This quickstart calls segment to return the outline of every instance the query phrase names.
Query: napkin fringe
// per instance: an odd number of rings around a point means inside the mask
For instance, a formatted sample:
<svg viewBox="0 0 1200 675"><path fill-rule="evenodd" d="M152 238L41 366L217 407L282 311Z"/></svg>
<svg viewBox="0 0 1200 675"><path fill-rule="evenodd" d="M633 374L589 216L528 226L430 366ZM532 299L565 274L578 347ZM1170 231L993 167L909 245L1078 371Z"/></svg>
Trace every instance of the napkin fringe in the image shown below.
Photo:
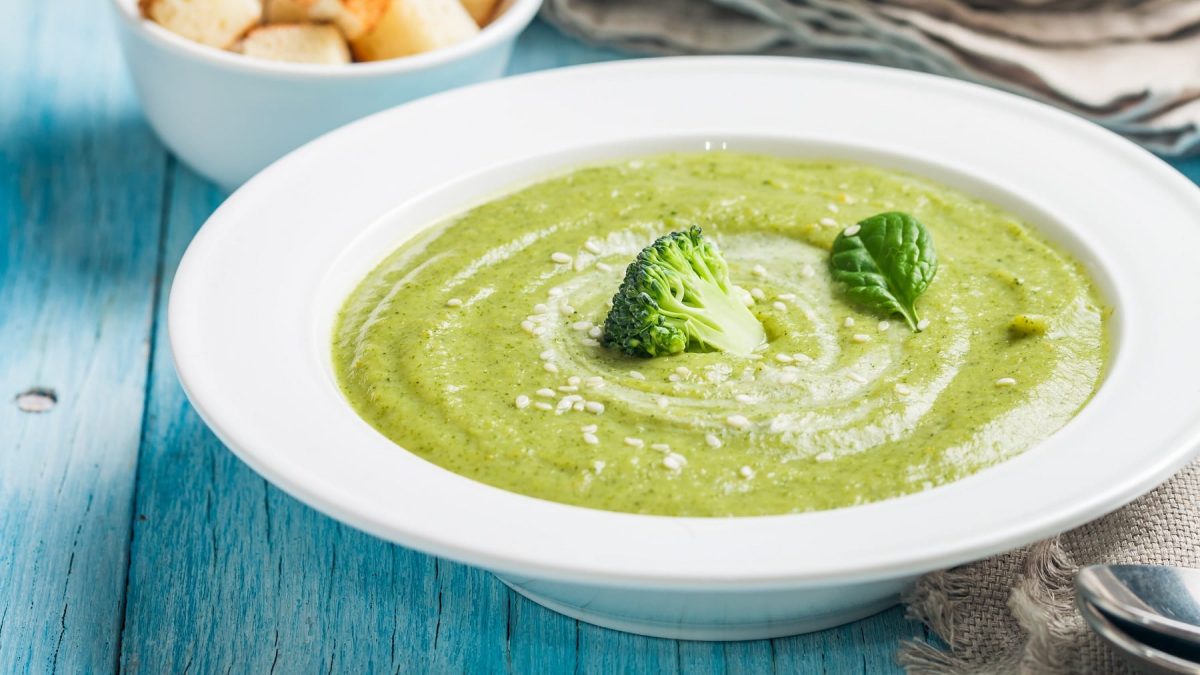
<svg viewBox="0 0 1200 675"><path fill-rule="evenodd" d="M1057 538L1032 545L1027 549L1021 577L1009 596L1007 605L1024 635L1013 643L1015 648L998 661L993 653L986 662L981 662L976 653L966 645L954 629L966 620L961 610L978 590L979 572L970 565L926 575L918 581L903 599L908 608L908 617L922 622L945 644L946 648L920 640L903 641L897 660L911 675L962 675L970 673L1045 673L1069 672L1074 651L1062 648L1073 643L1078 616L1074 611L1073 577L1077 566Z"/></svg>
<svg viewBox="0 0 1200 675"><path fill-rule="evenodd" d="M1024 645L1021 660L1021 672L1070 672L1074 651L1063 647L1074 643L1077 615L1074 610L1073 579L1077 566L1056 539L1037 543L1031 548L1025 562L1025 575L1014 587L1007 606L1028 638Z"/></svg>

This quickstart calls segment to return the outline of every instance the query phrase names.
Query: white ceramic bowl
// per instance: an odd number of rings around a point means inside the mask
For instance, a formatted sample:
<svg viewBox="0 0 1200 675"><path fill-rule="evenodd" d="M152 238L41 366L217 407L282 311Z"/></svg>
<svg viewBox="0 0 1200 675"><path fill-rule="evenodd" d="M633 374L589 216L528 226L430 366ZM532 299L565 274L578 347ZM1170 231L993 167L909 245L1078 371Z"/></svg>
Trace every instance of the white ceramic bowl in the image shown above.
<svg viewBox="0 0 1200 675"><path fill-rule="evenodd" d="M1190 458L1200 436L1200 349L1200 305L1191 296L1200 285L1200 191L1160 160L1090 123L1030 101L969 84L882 68L777 58L687 58L589 66L508 79L431 97L354 123L284 158L233 195L198 233L181 264L170 301L169 328L178 370L194 406L222 440L248 464L289 493L335 518L400 544L493 570L518 591L554 609L597 624L653 635L711 639L767 637L817 629L860 617L889 605L912 576L1016 547L1097 517L1155 486ZM329 342L334 315L351 287L397 245L437 219L546 174L594 161L669 150L719 151L723 149L858 159L915 171L995 202L1039 224L1042 232L1083 259L1115 307L1113 365L1096 397L1069 425L1019 457L944 487L864 506L796 515L715 519L644 516L578 508L502 491L453 474L402 450L362 421L344 400L333 379ZM470 125L477 110L489 110L491 125Z"/></svg>
<svg viewBox="0 0 1200 675"><path fill-rule="evenodd" d="M511 0L501 15L474 38L450 47L399 59L337 66L284 63L250 58L195 43L139 16L136 0L113 0L121 45L147 118L163 142L185 165L230 190L286 153L328 131L353 120L432 93L497 78L505 72L516 38L534 17L542 0ZM490 122L482 112L472 124L485 126Z"/></svg>

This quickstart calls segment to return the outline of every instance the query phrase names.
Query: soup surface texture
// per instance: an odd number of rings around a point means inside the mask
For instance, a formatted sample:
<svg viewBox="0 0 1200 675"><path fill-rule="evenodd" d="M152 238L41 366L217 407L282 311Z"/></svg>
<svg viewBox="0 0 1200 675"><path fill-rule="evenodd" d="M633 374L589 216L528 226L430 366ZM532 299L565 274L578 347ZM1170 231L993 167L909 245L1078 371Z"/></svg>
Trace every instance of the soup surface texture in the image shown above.
<svg viewBox="0 0 1200 675"><path fill-rule="evenodd" d="M336 324L332 358L346 398L368 423L407 450L458 474L524 495L600 509L677 516L741 516L790 513L849 506L916 492L970 475L1027 449L1068 422L1092 396L1107 366L1107 311L1083 267L1017 218L987 203L919 177L860 164L717 152L658 156L577 170L495 199L416 235L371 272L349 297ZM725 255L733 283L750 292L770 342L751 358L712 352L649 359L630 357L599 345L600 328L628 263L658 236L699 224ZM875 315L847 302L829 276L829 248L840 230L870 215L893 210L911 213L929 229L940 263L936 278L916 305L929 326L914 333L899 316ZM1015 316L1038 316L1045 333L1021 336L1010 328Z"/></svg>

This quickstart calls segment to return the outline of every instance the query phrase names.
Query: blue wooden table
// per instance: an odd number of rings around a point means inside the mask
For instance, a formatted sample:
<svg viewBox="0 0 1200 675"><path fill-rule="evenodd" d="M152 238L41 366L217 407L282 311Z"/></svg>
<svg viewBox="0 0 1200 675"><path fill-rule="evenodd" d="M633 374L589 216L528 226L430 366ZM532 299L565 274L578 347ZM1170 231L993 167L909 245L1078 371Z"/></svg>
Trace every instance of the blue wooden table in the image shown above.
<svg viewBox="0 0 1200 675"><path fill-rule="evenodd" d="M487 573L384 543L317 514L269 485L223 448L189 407L177 382L168 351L163 316L173 270L196 230L226 195L176 162L155 139L140 114L114 41L104 0L6 0L0 28L0 535L0 673L21 672L427 672L891 672L897 641L924 633L897 608L855 624L807 636L748 643L696 643L644 638L601 629L554 614L514 594ZM523 35L511 68L513 73L621 57L576 43L537 23ZM1191 177L1200 179L1200 161L1177 163Z"/></svg>

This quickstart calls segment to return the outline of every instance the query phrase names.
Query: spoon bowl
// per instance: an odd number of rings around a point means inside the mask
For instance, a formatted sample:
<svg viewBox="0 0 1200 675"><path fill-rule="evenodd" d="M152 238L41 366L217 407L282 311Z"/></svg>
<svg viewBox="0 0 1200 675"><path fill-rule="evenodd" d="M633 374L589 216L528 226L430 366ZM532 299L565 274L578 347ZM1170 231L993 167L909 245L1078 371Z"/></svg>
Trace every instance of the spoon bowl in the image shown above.
<svg viewBox="0 0 1200 675"><path fill-rule="evenodd" d="M1108 616L1121 622L1167 636L1200 653L1200 570L1177 567L1144 565L1091 565L1081 569L1075 577L1075 584L1080 597Z"/></svg>
<svg viewBox="0 0 1200 675"><path fill-rule="evenodd" d="M1132 666L1140 672L1166 674L1200 675L1200 665L1152 646L1135 638L1119 627L1116 621L1104 614L1079 593L1076 604L1081 614L1091 629L1095 632Z"/></svg>

